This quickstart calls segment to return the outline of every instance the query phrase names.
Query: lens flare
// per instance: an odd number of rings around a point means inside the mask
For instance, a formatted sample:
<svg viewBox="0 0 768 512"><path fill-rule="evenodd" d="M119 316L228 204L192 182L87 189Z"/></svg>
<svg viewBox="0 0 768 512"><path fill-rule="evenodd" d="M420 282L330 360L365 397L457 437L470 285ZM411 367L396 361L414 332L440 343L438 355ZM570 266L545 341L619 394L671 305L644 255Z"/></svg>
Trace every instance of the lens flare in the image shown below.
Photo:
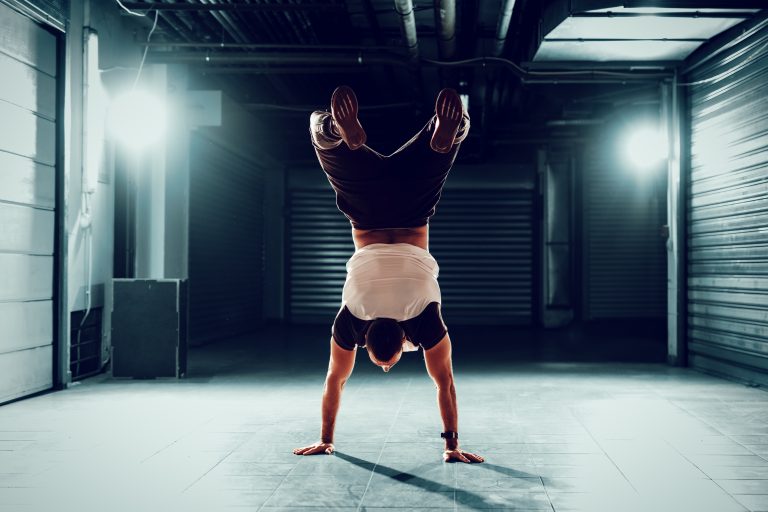
<svg viewBox="0 0 768 512"><path fill-rule="evenodd" d="M134 90L115 98L111 105L109 117L110 130L113 136L128 147L138 150L162 140L165 133L166 123L166 111L165 106L160 99L144 91Z"/></svg>
<svg viewBox="0 0 768 512"><path fill-rule="evenodd" d="M627 137L626 146L627 157L634 166L640 169L648 169L652 168L668 158L668 147L667 138L657 129L649 127L644 127L635 130Z"/></svg>

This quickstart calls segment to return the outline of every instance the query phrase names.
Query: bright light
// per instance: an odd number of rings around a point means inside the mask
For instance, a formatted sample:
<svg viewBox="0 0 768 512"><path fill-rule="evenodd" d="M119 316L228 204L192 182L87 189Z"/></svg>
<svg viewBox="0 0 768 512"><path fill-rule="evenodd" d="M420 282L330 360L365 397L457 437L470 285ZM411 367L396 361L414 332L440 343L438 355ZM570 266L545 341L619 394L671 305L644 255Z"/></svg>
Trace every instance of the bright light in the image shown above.
<svg viewBox="0 0 768 512"><path fill-rule="evenodd" d="M164 104L156 97L144 91L134 90L117 97L112 103L110 110L110 129L112 134L123 143L133 149L140 149L157 142L163 138L166 125L166 110Z"/></svg>
<svg viewBox="0 0 768 512"><path fill-rule="evenodd" d="M626 149L629 160L637 167L643 169L648 169L653 167L668 157L668 146L666 137L658 130L649 127L645 127L636 130L630 134L626 141Z"/></svg>

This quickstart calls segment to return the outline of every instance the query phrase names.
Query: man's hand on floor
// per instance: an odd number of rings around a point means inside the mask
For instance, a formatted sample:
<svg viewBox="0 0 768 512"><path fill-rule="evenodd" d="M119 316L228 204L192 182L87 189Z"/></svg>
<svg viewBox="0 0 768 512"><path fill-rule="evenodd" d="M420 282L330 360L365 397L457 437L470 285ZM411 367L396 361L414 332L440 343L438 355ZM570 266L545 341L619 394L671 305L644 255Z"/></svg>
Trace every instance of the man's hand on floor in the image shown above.
<svg viewBox="0 0 768 512"><path fill-rule="evenodd" d="M331 443L324 443L319 441L309 446L295 449L294 448L293 453L297 455L303 455L328 454L332 454L334 450L334 445Z"/></svg>
<svg viewBox="0 0 768 512"><path fill-rule="evenodd" d="M452 450L444 450L443 457L445 462L450 462L454 461L468 463L479 463L484 462L484 458L480 456L457 448Z"/></svg>

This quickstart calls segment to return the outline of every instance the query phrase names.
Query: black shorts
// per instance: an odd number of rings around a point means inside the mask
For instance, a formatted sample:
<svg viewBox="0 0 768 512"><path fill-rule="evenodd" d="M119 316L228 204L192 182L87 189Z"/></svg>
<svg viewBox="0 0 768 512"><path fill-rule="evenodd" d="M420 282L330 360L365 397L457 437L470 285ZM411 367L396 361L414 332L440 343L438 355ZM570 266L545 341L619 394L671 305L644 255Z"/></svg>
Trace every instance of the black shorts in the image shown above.
<svg viewBox="0 0 768 512"><path fill-rule="evenodd" d="M410 342L427 350L438 344L447 333L447 328L443 322L439 302L432 302L417 316L411 319L398 322L403 329L406 337ZM344 306L336 316L332 329L333 338L338 346L346 350L353 350L355 345L365 347L365 334L373 320L363 320L356 317Z"/></svg>
<svg viewBox="0 0 768 512"><path fill-rule="evenodd" d="M430 141L437 118L433 117L426 126L394 153L385 156L365 145L352 152L344 143L330 149L315 148L318 159L336 195L337 208L351 221L352 226L357 229L412 228L426 225L434 214L449 172L461 145L457 142L447 154L438 153L430 148ZM469 117L465 116L456 139L465 138L469 128Z"/></svg>

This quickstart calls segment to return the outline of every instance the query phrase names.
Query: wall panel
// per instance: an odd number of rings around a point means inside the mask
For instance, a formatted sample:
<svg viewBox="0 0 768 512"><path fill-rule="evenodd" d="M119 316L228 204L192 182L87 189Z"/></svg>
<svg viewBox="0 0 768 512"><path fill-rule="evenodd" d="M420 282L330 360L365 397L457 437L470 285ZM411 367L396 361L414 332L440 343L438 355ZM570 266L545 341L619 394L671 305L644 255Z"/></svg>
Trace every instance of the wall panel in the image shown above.
<svg viewBox="0 0 768 512"><path fill-rule="evenodd" d="M666 222L663 212L665 197L661 181L664 175L661 167L649 170L646 176L639 174L620 160L611 139L601 139L601 143L588 149L585 156L583 173L585 286L586 294L586 319L633 318L663 318L666 314L666 251L661 228Z"/></svg>
<svg viewBox="0 0 768 512"><path fill-rule="evenodd" d="M5 5L0 4L0 403L50 388L53 383L54 279L56 125L56 91L57 39L52 33Z"/></svg>
<svg viewBox="0 0 768 512"><path fill-rule="evenodd" d="M264 226L262 170L252 162L198 133L192 137L192 155L190 161L190 198L189 259L190 341L198 344L251 331L262 324L263 274L263 234Z"/></svg>
<svg viewBox="0 0 768 512"><path fill-rule="evenodd" d="M768 30L763 29L708 62L686 78L686 82L705 81L688 89L691 141L687 214L688 250L688 361L692 366L721 375L768 385L768 107L768 91L765 86L768 79Z"/></svg>
<svg viewBox="0 0 768 512"><path fill-rule="evenodd" d="M494 189L450 187L445 189L436 214L430 222L430 250L440 266L440 282L445 322L475 325L500 324L530 324L532 320L533 274L533 190L502 188ZM290 321L298 323L331 323L340 306L342 290L346 275L345 264L354 252L350 223L336 208L332 191L328 189L292 189L288 196L289 225L288 244L289 263L288 274L288 309Z"/></svg>

